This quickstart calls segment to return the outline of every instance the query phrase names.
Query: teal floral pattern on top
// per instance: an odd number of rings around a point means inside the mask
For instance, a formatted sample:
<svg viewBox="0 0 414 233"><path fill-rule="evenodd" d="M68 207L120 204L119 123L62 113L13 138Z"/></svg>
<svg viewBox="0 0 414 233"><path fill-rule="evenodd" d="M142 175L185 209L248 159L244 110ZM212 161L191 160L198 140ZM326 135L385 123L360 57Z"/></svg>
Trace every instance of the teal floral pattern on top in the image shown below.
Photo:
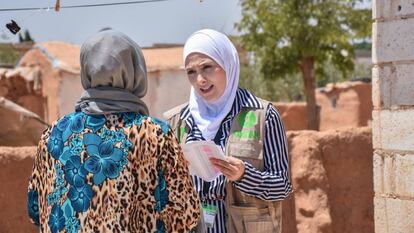
<svg viewBox="0 0 414 233"><path fill-rule="evenodd" d="M95 134L84 134L84 144L86 147L87 152L89 156L86 160L84 164L85 169L89 172L93 174L93 181L95 185L101 185L106 178L114 179L118 177L121 170L121 168L118 163L123 157L123 153L121 149L115 148L114 142L111 140L103 141L101 137L100 137Z"/></svg>
<svg viewBox="0 0 414 233"><path fill-rule="evenodd" d="M158 125L160 125L161 128L164 134L167 134L169 130L169 126L167 122L152 117L151 120L154 123Z"/></svg>
<svg viewBox="0 0 414 233"><path fill-rule="evenodd" d="M123 113L122 116L124 120L125 124L126 128L127 127L131 126L134 122L134 121L137 117L137 114L140 118L143 117L142 115L134 113L135 112L129 112L127 113ZM138 123L137 125L139 125Z"/></svg>
<svg viewBox="0 0 414 233"><path fill-rule="evenodd" d="M29 199L28 206L29 214L40 226L41 231L70 233L102 231L111 232L119 232L134 228L136 232L188 232L197 224L199 213L197 194L194 189L182 154L173 133L165 122L135 113L112 114L104 116L91 116L78 112L63 117L42 135L29 184ZM132 212L145 214L146 218L136 218L128 215ZM180 194L173 199L168 197L175 190L181 190ZM118 216L126 216L122 220Z"/></svg>
<svg viewBox="0 0 414 233"><path fill-rule="evenodd" d="M52 208L51 214L49 219L48 223L52 232L52 233L56 233L64 229L65 225L65 218L62 209L56 204L54 204Z"/></svg>
<svg viewBox="0 0 414 233"><path fill-rule="evenodd" d="M66 116L59 120L51 132L47 145L48 150L52 157L57 160L55 165L56 175L54 191L47 196L48 204L52 209L48 222L51 231L54 233L64 230L65 228L66 232L75 233L79 231L80 227L79 221L76 217L77 213L81 213L87 211L95 194L93 190L93 185L100 186L106 179L116 179L128 163L127 158L128 152L133 146L126 136L123 129L117 130L110 130L105 127L106 121L105 115L97 116L89 116L81 112L77 112ZM29 191L29 215L38 223L39 216L38 207L38 199L37 192L33 191ZM146 117L139 114L133 113L124 113L122 116L127 124L140 123ZM90 173L92 177L92 184L88 184L86 179ZM80 155L83 151L87 152L83 162ZM61 201L66 194L66 202L61 203Z"/></svg>
<svg viewBox="0 0 414 233"><path fill-rule="evenodd" d="M49 152L54 159L58 160L63 150L64 144L63 140L62 139L62 131L60 131L58 127L54 127L51 132L48 143L47 147Z"/></svg>
<svg viewBox="0 0 414 233"><path fill-rule="evenodd" d="M65 170L65 177L67 182L71 185L72 185L76 187L83 187L85 183L85 179L87 174L88 174L88 171L82 166L80 157L78 156L71 156L67 162L66 161Z"/></svg>
<svg viewBox="0 0 414 233"><path fill-rule="evenodd" d="M162 160L161 156L158 156L157 164L158 180L158 184L155 189L154 195L155 195L156 204L156 208L155 208L158 213L160 213L164 207L168 204L169 198L168 199L169 194L167 190L167 184L165 178L164 173L167 168L162 166ZM151 118L151 121L159 125L164 133L168 133L169 127L167 123L159 120L155 118ZM165 231L165 226L164 222L160 219L157 219L156 225L157 229L157 233L164 233Z"/></svg>
<svg viewBox="0 0 414 233"><path fill-rule="evenodd" d="M39 209L38 196L38 192L33 190L30 190L28 193L28 210L29 216L38 227L40 225L39 216Z"/></svg>
<svg viewBox="0 0 414 233"><path fill-rule="evenodd" d="M106 119L104 115L100 115L96 116L87 116L86 119L86 128L92 129L95 134L98 130L99 130L105 125L106 121Z"/></svg>
<svg viewBox="0 0 414 233"><path fill-rule="evenodd" d="M135 123L137 125L141 125L143 120L149 117L142 115L138 115L134 118L133 123Z"/></svg>
<svg viewBox="0 0 414 233"><path fill-rule="evenodd" d="M71 186L69 190L68 197L70 199L73 209L77 212L84 212L90 207L90 203L94 194L91 185L85 184L85 185L81 187L77 187Z"/></svg>

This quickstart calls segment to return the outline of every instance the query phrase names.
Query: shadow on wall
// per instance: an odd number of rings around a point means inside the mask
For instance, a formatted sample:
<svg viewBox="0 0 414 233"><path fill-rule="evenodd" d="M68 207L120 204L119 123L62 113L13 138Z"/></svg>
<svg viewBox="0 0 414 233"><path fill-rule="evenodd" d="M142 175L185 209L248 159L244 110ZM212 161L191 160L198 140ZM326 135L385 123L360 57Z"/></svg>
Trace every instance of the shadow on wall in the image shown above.
<svg viewBox="0 0 414 233"><path fill-rule="evenodd" d="M373 206L373 175L371 129L367 128L351 128L343 130L321 132L309 131L302 131L288 132L288 139L290 151L290 157L294 194L287 200L283 202L283 233L329 233L333 232L342 233L374 233ZM29 221L27 216L26 199L28 180L33 164L33 158L36 151L36 147L22 147L18 148L0 147L0 183L2 187L0 191L0 232L27 233L36 232L35 228Z"/></svg>

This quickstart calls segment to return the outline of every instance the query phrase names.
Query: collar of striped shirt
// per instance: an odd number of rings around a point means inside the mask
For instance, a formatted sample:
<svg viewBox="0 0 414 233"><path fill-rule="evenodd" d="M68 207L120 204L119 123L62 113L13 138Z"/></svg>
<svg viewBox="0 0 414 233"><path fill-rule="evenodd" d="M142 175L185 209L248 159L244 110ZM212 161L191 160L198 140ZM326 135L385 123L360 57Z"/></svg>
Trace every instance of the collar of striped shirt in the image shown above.
<svg viewBox="0 0 414 233"><path fill-rule="evenodd" d="M240 112L242 108L263 108L263 106L256 96L251 93L251 92L247 90L242 88L238 88L236 95L236 97L231 110L228 115L224 118L223 123L224 123L232 119ZM180 118L185 121L186 121L190 129L193 128L194 124L194 120L192 119L191 114L189 109L189 105L188 105L182 109L180 114Z"/></svg>

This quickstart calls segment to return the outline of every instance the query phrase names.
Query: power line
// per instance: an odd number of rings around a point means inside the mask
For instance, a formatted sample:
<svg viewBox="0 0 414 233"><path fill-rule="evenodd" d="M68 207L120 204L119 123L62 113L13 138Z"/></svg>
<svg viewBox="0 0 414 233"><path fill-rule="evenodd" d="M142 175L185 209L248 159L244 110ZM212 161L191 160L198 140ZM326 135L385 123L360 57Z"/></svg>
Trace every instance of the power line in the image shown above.
<svg viewBox="0 0 414 233"><path fill-rule="evenodd" d="M140 1L132 1L126 2L108 3L96 4L82 5L62 6L60 7L61 9L78 8L99 7L104 6L123 5L136 4L147 3L156 2L169 1L167 0L144 0ZM19 8L14 8L4 9L0 9L0 12L13 11L23 11L42 10L55 9L55 6L51 6L53 7L43 7Z"/></svg>

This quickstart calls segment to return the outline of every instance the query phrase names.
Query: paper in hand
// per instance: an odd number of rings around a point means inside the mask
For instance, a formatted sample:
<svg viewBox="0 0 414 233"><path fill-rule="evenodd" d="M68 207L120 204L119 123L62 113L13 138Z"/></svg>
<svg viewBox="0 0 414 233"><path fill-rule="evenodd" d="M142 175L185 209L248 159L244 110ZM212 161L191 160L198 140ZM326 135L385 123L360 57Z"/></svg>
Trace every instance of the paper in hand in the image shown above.
<svg viewBox="0 0 414 233"><path fill-rule="evenodd" d="M226 160L226 158L221 148L215 144L211 141L196 141L198 142L193 142L186 144L181 145L183 150L185 159L189 162L189 170L192 175L196 175L206 181L212 181L222 173L218 169L213 166L209 160L209 158L215 158L219 159Z"/></svg>

